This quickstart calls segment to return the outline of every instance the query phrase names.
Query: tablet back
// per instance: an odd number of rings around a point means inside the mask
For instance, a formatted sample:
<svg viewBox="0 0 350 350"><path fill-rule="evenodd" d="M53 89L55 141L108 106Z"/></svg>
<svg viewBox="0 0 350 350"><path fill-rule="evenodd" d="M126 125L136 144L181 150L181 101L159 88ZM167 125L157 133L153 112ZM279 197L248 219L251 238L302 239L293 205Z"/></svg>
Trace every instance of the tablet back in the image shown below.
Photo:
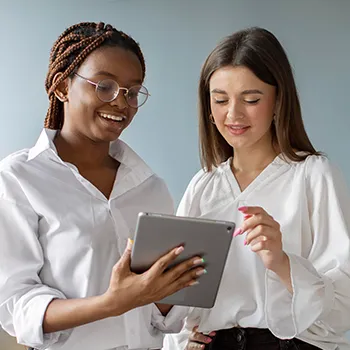
<svg viewBox="0 0 350 350"><path fill-rule="evenodd" d="M199 284L181 290L159 301L161 303L206 308L210 308L214 306L215 301L235 227L235 224L231 222L217 221L197 218L181 217L151 213L139 213L131 261L131 270L137 273L142 273L151 267L159 258L172 249L178 246L183 245L185 249L175 261L172 265L175 265L194 256L199 256L203 257L205 261L204 266L208 273L199 278Z"/></svg>

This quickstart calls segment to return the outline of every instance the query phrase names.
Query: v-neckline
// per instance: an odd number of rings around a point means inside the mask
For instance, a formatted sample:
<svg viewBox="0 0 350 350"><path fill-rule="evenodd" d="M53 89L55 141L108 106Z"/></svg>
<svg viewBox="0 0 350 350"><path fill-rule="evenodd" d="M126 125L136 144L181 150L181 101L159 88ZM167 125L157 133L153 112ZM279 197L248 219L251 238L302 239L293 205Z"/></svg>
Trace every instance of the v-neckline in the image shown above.
<svg viewBox="0 0 350 350"><path fill-rule="evenodd" d="M261 185L273 174L284 165L289 165L285 160L282 159L281 153L273 159L251 183L242 191L236 178L232 170L231 165L232 157L227 160L225 166L225 172L227 179L229 183L234 196L235 200L239 199L242 200L245 198L254 190L260 185Z"/></svg>

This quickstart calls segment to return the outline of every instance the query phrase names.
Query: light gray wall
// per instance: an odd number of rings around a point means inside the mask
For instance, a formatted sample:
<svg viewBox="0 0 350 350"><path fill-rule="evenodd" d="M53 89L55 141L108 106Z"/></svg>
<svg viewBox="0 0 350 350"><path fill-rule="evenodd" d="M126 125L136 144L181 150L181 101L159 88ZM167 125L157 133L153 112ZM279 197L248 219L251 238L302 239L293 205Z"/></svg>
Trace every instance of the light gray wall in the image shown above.
<svg viewBox="0 0 350 350"><path fill-rule="evenodd" d="M126 131L123 138L166 180L177 203L189 180L199 167L196 112L197 96L197 84L200 68L206 56L221 37L248 26L256 25L265 27L274 32L285 46L295 70L307 129L315 145L326 153L342 168L350 182L349 142L350 116L348 110L348 98L350 75L349 63L350 49L350 0L344 0L121 0L58 0L1 0L0 7L1 32L0 77L0 117L2 122L0 130L0 158L17 149L32 145L40 132L47 108L47 100L43 86L48 62L49 51L53 42L66 27L79 21L101 21L109 22L134 36L141 43L147 62L147 84L152 95L149 101L140 111L131 127Z"/></svg>
<svg viewBox="0 0 350 350"><path fill-rule="evenodd" d="M132 35L141 43L147 62L147 84L152 95L148 103L142 108L133 124L123 137L167 182L177 203L189 180L199 167L196 110L197 82L200 68L206 56L220 38L244 27L256 25L265 27L274 32L284 45L295 69L297 83L300 92L306 127L316 147L326 152L342 169L350 183L349 141L350 117L349 113L350 49L350 0L135 0L59 0L0 0L0 53L0 116L1 120L0 137L0 158L17 149L32 146L40 132L47 108L47 101L44 89L44 80L48 63L49 50L59 34L68 26L79 21L100 21L108 22Z"/></svg>

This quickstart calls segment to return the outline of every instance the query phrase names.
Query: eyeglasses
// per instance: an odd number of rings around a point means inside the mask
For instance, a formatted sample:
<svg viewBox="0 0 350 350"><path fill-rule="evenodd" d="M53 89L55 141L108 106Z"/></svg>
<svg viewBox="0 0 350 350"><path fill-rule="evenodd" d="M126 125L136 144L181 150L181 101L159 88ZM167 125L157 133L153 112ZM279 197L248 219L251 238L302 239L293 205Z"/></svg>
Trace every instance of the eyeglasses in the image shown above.
<svg viewBox="0 0 350 350"><path fill-rule="evenodd" d="M128 105L133 108L138 108L144 105L150 95L148 92L147 88L142 85L136 85L129 88L124 88L119 86L117 82L111 79L105 79L100 81L96 83L76 73L75 74L76 76L87 81L89 83L95 86L95 91L98 98L103 102L110 102L116 99L120 91L124 90L123 94Z"/></svg>

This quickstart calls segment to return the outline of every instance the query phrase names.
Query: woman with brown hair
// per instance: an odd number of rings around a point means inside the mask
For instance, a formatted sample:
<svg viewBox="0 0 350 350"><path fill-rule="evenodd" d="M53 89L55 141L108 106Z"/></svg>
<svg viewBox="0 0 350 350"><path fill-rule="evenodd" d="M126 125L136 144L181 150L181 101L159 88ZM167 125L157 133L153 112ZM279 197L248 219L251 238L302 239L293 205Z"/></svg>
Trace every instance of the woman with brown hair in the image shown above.
<svg viewBox="0 0 350 350"><path fill-rule="evenodd" d="M18 343L37 349L60 350L115 350L161 348L164 332L179 331L187 310L153 303L194 283L204 268L194 265L197 256L165 272L167 267L184 248L178 247L161 258L145 273L137 275L130 271L131 239L134 235L137 216L140 211L173 213L173 202L164 181L157 176L131 148L118 139L121 134L130 124L138 111L150 95L143 84L145 76L145 61L140 47L131 37L109 25L88 22L73 25L61 34L52 48L48 73L45 86L50 102L44 128L35 146L12 154L0 163L0 324L3 329L17 338Z"/></svg>
<svg viewBox="0 0 350 350"><path fill-rule="evenodd" d="M299 101L291 67L284 50L274 35L265 29L251 28L236 33L226 38L211 52L202 69L199 86L199 114L201 154L203 169L192 179L179 206L178 215L235 221L237 226L215 305L212 309L192 309L181 334L167 337L165 349L255 350L284 349L350 349L344 335L350 327L350 199L342 176L327 158L314 149L304 129Z"/></svg>

